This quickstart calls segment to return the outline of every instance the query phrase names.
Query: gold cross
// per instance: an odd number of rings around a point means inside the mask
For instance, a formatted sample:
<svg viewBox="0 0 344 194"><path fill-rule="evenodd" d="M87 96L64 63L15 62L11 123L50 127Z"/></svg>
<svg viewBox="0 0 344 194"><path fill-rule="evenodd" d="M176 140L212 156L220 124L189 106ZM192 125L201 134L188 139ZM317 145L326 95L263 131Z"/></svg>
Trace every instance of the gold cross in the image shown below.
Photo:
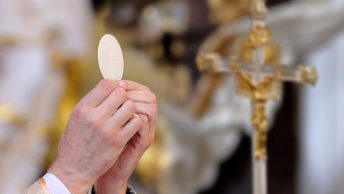
<svg viewBox="0 0 344 194"><path fill-rule="evenodd" d="M316 69L302 65L295 67L286 65L281 63L281 51L280 46L271 40L271 34L266 25L267 9L264 0L252 0L251 13L252 19L252 23L250 31L247 37L239 38L231 49L232 55L223 57L216 53L200 53L197 58L197 63L200 70L204 72L223 73L227 73L235 76L236 83L236 90L239 95L247 97L252 101L252 123L256 131L254 139L254 157L258 160L267 160L266 147L268 124L268 119L266 111L266 104L268 100L279 100L282 94L282 83L288 81L304 84L316 85L318 78Z"/></svg>

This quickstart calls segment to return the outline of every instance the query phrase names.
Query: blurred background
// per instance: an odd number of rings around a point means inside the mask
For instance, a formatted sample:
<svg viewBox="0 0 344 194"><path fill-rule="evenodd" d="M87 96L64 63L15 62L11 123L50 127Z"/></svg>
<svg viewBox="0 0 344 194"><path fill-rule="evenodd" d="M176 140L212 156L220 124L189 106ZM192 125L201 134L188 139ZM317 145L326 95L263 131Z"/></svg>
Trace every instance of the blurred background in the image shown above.
<svg viewBox="0 0 344 194"><path fill-rule="evenodd" d="M235 94L232 77L224 74L203 74L198 71L195 58L202 52L214 52L226 56L237 37L247 34L249 27L250 0L129 0L125 1L107 0L0 0L0 194L18 194L45 172L54 159L59 137L63 131L70 113L79 99L101 79L97 61L97 44L103 34L110 33L117 37L122 46L125 62L125 78L148 85L158 95L160 112L156 142L145 155L130 183L139 194L251 194L251 151L250 136L252 129L250 121L250 101ZM269 194L344 194L344 126L343 122L344 116L344 0L267 0L270 11L268 23L276 42L281 43L283 62L290 65L305 64L317 67L320 79L316 87L301 87L295 84L284 84L283 100L269 104L270 126L268 145L269 169Z"/></svg>

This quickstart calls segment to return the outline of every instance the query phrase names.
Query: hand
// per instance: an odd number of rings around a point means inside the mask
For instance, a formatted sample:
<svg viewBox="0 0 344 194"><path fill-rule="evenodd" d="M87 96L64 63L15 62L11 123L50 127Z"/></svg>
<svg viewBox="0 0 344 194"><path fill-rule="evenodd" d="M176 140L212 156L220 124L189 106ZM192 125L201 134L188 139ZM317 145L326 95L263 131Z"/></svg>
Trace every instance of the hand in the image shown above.
<svg viewBox="0 0 344 194"><path fill-rule="evenodd" d="M141 117L142 126L140 129L127 145L127 146L114 165L104 175L100 177L96 183L96 189L97 193L102 194L111 194L115 193L120 194L125 194L127 187L127 183L129 178L133 172L137 165L140 159L144 153L153 142L155 137L155 131L157 116L157 104L155 95L150 91L147 87L137 83L129 81L118 81L119 85L123 88L127 90L128 94L128 99L134 101L136 105L136 113Z"/></svg>
<svg viewBox="0 0 344 194"><path fill-rule="evenodd" d="M120 155L131 138L135 135L142 125L140 118L134 114L137 110L132 100L129 100L127 93L124 88L118 87L117 81L106 80L102 80L94 89L83 98L73 111L69 120L65 131L60 140L57 157L49 171L59 178L73 194L85 194L95 181L98 178L111 168Z"/></svg>

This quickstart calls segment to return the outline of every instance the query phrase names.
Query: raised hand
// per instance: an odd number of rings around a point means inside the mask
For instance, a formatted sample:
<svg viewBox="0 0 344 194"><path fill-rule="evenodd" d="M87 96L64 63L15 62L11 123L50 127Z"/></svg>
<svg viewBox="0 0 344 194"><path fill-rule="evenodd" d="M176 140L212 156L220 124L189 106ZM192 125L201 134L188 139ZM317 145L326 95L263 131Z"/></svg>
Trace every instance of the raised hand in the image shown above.
<svg viewBox="0 0 344 194"><path fill-rule="evenodd" d="M142 125L147 126L142 116L135 116L135 113L141 112L136 108L137 104L130 100L128 92L123 87L119 87L118 82L109 80L102 80L98 85L81 100L74 110L67 125L65 132L60 141L56 160L51 167L49 171L59 178L73 194L85 194L92 185L97 179L111 168L113 172L114 164L121 154L121 158L131 158L130 153L125 153L139 147L136 142L143 142L134 140L143 133L137 133L140 128L143 129ZM132 144L133 148L128 149ZM149 144L144 143L145 147ZM131 138L135 135L134 139Z"/></svg>
<svg viewBox="0 0 344 194"><path fill-rule="evenodd" d="M141 120L142 126L128 144L113 166L102 176L98 180L96 184L96 189L98 194L111 194L116 193L121 194L125 194L128 180L131 175L135 169L140 159L144 153L153 142L155 137L155 130L157 118L157 111L158 113L156 96L150 91L148 87L131 81L119 81L118 83L120 87L124 88L127 92L128 99L134 102L136 107L136 112L139 116Z"/></svg>

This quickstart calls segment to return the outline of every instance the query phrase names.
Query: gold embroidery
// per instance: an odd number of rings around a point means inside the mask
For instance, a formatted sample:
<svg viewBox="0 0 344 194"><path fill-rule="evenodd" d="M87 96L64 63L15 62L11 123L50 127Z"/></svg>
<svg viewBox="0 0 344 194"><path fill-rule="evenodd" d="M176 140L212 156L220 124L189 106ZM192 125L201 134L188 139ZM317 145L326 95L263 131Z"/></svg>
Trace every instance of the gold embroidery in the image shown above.
<svg viewBox="0 0 344 194"><path fill-rule="evenodd" d="M49 194L49 191L45 181L43 178L40 178L39 181L39 183L42 188L44 192L44 194Z"/></svg>

